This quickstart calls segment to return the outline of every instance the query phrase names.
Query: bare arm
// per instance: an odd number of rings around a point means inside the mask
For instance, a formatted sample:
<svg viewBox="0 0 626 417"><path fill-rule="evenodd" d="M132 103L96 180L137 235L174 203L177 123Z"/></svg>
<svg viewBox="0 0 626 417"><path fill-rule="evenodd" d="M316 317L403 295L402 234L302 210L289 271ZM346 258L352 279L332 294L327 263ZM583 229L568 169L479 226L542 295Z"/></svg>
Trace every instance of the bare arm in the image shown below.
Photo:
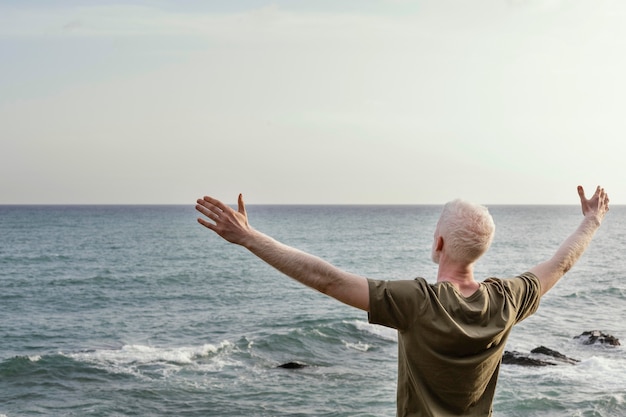
<svg viewBox="0 0 626 417"><path fill-rule="evenodd" d="M211 197L207 197L197 200L196 210L208 218L198 218L198 222L228 241L243 246L258 257L281 272L309 287L313 288L346 304L369 312L369 292L367 280L363 277L343 271L327 262L317 257L283 244L249 226L243 198L240 193L238 200L238 211Z"/></svg>
<svg viewBox="0 0 626 417"><path fill-rule="evenodd" d="M541 285L541 294L542 296L547 292L569 271L582 255L589 245L595 233L599 227L606 213L609 209L608 205L609 199L603 188L598 186L594 194L590 199L586 199L583 188L578 185L578 193L580 197L582 210L584 218L576 231L563 242L551 259L537 265L529 270L539 278Z"/></svg>

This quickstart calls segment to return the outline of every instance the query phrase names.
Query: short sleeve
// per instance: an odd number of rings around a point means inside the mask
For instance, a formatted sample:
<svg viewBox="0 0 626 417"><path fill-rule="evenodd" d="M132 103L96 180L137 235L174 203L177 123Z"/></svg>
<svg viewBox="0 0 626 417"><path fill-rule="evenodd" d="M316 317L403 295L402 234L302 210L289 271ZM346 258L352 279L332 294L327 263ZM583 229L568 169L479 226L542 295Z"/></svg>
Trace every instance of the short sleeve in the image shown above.
<svg viewBox="0 0 626 417"><path fill-rule="evenodd" d="M418 278L414 280L396 280L390 281L374 280L368 279L370 309L368 316L369 322L373 324L377 324L401 330L406 329L413 323L418 315L422 313L425 303L427 282L422 278Z"/></svg>
<svg viewBox="0 0 626 417"><path fill-rule="evenodd" d="M518 323L533 314L539 308L541 289L539 280L533 273L527 272L514 278L505 280L510 289L510 293L513 298L517 311L515 323Z"/></svg>

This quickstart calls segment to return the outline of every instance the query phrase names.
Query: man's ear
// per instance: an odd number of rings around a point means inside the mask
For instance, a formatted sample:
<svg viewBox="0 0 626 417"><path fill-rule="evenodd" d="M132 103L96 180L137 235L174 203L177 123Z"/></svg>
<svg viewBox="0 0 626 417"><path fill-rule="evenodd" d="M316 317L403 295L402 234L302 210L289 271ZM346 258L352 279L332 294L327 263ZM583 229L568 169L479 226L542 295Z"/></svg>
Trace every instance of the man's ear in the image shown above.
<svg viewBox="0 0 626 417"><path fill-rule="evenodd" d="M442 236L438 236L437 238L436 245L436 249L437 251L441 251L443 248L444 244L444 240Z"/></svg>

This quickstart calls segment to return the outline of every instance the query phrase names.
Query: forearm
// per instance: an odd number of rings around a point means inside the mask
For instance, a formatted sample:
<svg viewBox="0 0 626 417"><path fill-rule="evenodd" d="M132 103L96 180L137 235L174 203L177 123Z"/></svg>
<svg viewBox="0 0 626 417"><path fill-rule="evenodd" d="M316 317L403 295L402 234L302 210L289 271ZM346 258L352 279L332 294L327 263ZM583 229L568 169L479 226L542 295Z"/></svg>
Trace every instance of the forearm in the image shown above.
<svg viewBox="0 0 626 417"><path fill-rule="evenodd" d="M262 233L252 229L242 245L255 255L282 273L307 286L355 307L367 310L369 306L367 283L365 278L344 271L317 257L281 243Z"/></svg>
<svg viewBox="0 0 626 417"><path fill-rule="evenodd" d="M557 251L554 256L555 261L561 268L562 275L569 271L579 259L590 244L595 233L599 229L600 223L596 218L591 216L585 218L581 223L577 230L564 241Z"/></svg>
<svg viewBox="0 0 626 417"><path fill-rule="evenodd" d="M251 252L264 261L281 272L305 285L324 293L328 293L326 289L336 273L333 266L319 258L283 244L260 232L252 230L249 237L243 245Z"/></svg>
<svg viewBox="0 0 626 417"><path fill-rule="evenodd" d="M542 288L542 294L544 294L556 284L560 278L568 272L580 258L588 247L600 225L600 220L594 216L586 216L574 233L569 236L560 246L552 258L538 265L531 270L540 280Z"/></svg>

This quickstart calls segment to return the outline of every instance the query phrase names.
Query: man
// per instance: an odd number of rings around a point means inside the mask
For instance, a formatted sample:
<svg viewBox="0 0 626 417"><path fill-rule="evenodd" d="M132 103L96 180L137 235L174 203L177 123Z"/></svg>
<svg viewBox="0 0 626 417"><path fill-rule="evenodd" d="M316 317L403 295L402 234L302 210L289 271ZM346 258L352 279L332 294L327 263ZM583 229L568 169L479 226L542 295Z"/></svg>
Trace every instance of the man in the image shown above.
<svg viewBox="0 0 626 417"><path fill-rule="evenodd" d="M491 244L495 228L492 219L486 208L457 199L445 205L435 231L432 252L433 261L438 264L437 284L428 284L424 279L389 281L373 280L343 271L316 257L280 243L252 228L248 223L243 197L239 195L238 212L210 196L197 200L196 209L206 217L197 221L230 242L241 245L278 270L304 284L347 304L368 312L369 321L397 329L399 346L398 365L397 416L490 416L500 363L506 340L513 326L536 311L540 299L576 262L588 246L608 210L609 197L599 185L590 199L586 199L583 188L579 185L578 192L584 217L578 228L560 246L553 257L515 278L505 279L490 278L480 283L474 279L473 265Z"/></svg>

